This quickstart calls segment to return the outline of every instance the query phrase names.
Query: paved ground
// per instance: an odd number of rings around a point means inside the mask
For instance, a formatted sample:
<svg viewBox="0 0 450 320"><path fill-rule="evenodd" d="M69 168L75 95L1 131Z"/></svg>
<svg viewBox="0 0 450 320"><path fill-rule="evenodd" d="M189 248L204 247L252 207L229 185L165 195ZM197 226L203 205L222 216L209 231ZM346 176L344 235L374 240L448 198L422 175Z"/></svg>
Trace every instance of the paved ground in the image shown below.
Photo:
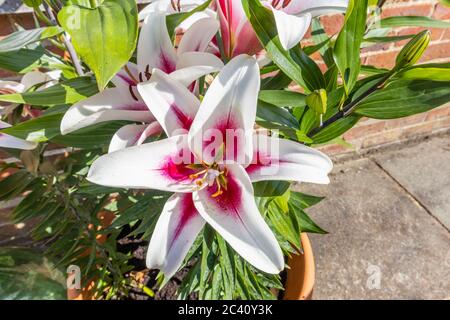
<svg viewBox="0 0 450 320"><path fill-rule="evenodd" d="M434 138L416 145L377 154L358 160L336 165L332 175L332 183L328 186L302 185L299 190L311 194L327 196L326 200L309 210L310 215L330 233L324 236L318 235L311 235L317 267L317 276L314 299L450 299L450 135Z"/></svg>

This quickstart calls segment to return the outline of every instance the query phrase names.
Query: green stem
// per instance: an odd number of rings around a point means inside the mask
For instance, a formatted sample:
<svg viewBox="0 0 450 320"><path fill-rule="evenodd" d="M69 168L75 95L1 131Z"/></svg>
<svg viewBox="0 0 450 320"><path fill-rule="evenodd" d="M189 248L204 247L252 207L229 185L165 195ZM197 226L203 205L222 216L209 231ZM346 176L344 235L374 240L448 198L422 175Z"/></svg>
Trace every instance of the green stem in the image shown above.
<svg viewBox="0 0 450 320"><path fill-rule="evenodd" d="M98 4L97 0L89 0L91 8L95 8L99 5Z"/></svg>
<svg viewBox="0 0 450 320"><path fill-rule="evenodd" d="M330 118L324 121L322 125L312 130L308 133L308 137L312 137L320 132L324 129L331 125L335 122L351 114L360 103L376 91L389 79L390 79L395 72L395 69L388 73L382 78L376 84L371 87L364 93L356 99L352 101L346 105L337 113Z"/></svg>

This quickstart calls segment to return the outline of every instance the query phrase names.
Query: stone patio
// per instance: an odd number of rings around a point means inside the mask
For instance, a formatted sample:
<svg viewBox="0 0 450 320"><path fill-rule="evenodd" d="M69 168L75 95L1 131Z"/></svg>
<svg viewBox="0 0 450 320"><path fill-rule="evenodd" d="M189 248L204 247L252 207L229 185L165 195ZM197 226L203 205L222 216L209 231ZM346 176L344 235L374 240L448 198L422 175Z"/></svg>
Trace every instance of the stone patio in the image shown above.
<svg viewBox="0 0 450 320"><path fill-rule="evenodd" d="M381 152L358 160L349 161L336 166L331 177L332 182L329 186L301 185L299 191L328 197L322 203L310 209L309 213L318 224L328 231L328 235L311 235L317 267L314 299L450 299L450 136L444 135L417 144L394 150Z"/></svg>

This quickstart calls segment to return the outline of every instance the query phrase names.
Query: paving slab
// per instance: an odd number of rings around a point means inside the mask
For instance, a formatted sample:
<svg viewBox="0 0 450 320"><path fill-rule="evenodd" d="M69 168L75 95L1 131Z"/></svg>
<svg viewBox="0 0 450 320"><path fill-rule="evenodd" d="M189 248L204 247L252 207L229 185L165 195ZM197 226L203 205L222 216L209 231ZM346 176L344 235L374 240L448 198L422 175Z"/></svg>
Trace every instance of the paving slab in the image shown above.
<svg viewBox="0 0 450 320"><path fill-rule="evenodd" d="M396 180L434 216L450 231L450 136L447 135L442 137L437 137L425 142L393 152L384 153L374 156L375 161Z"/></svg>
<svg viewBox="0 0 450 320"><path fill-rule="evenodd" d="M450 233L412 198L385 172L369 159L364 159L336 166L331 177L331 185L323 186L304 184L298 186L298 190L310 194L327 196L327 199L307 211L317 223L328 231L329 235L310 235L316 261L316 281L314 299L443 299L450 298Z"/></svg>

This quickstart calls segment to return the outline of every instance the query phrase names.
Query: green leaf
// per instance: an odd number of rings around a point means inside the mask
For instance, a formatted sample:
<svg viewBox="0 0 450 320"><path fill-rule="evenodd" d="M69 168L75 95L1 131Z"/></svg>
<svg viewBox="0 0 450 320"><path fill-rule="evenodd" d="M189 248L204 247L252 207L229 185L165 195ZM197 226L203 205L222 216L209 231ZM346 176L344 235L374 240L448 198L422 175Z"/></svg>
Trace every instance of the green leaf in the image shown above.
<svg viewBox="0 0 450 320"><path fill-rule="evenodd" d="M352 128L359 121L361 117L357 115L352 115L345 117L338 120L329 126L325 128L318 133L312 136L313 144L322 144L330 141L340 136Z"/></svg>
<svg viewBox="0 0 450 320"><path fill-rule="evenodd" d="M261 90L259 93L259 100L270 104L279 107L296 107L305 106L306 95L298 92L283 90Z"/></svg>
<svg viewBox="0 0 450 320"><path fill-rule="evenodd" d="M202 4L198 6L192 10L188 12L181 12L169 15L166 18L166 24L171 39L177 26L197 12L201 12L208 8L212 1L213 0L207 0Z"/></svg>
<svg viewBox="0 0 450 320"><path fill-rule="evenodd" d="M45 258L41 252L34 252L28 249L18 248L0 248L0 300L62 300L67 298L67 292L64 287L65 279L63 274L60 270L56 269L55 265Z"/></svg>
<svg viewBox="0 0 450 320"><path fill-rule="evenodd" d="M296 118L284 108L275 106L271 104L262 101L258 101L257 118L273 123L277 123L294 129L298 129L299 124Z"/></svg>
<svg viewBox="0 0 450 320"><path fill-rule="evenodd" d="M0 53L20 50L24 47L35 42L43 40L48 38L53 37L63 32L62 28L55 26L49 26L51 27L40 28L29 30L18 31L13 33L0 41Z"/></svg>
<svg viewBox="0 0 450 320"><path fill-rule="evenodd" d="M289 51L292 58L302 70L302 77L306 85L306 88L310 91L318 90L324 88L325 88L325 79L320 69L314 60L309 57L299 46L293 48Z"/></svg>
<svg viewBox="0 0 450 320"><path fill-rule="evenodd" d="M42 142L46 141L60 134L60 122L64 114L60 113L58 114L54 114L46 115L23 122L17 124L11 127L3 129L0 132L7 134L12 135L19 138L25 139L29 141Z"/></svg>
<svg viewBox="0 0 450 320"><path fill-rule="evenodd" d="M344 80L344 85L348 94L356 83L360 70L361 61L360 56L360 48L362 43L366 25L367 13L367 0L350 0L347 11L344 26L339 34L334 47L334 59L341 75Z"/></svg>
<svg viewBox="0 0 450 320"><path fill-rule="evenodd" d="M11 199L10 198L17 196L32 182L33 178L30 173L24 170L21 170L14 173L0 181L0 201Z"/></svg>
<svg viewBox="0 0 450 320"><path fill-rule="evenodd" d="M259 182L253 183L254 191L254 195L257 197L271 197L280 196L286 193L290 186L290 183L285 181L263 181Z"/></svg>
<svg viewBox="0 0 450 320"><path fill-rule="evenodd" d="M292 80L285 74L281 71L274 75L276 76L266 78L261 80L261 89L264 90L279 90L284 89L292 83Z"/></svg>
<svg viewBox="0 0 450 320"><path fill-rule="evenodd" d="M302 209L305 209L313 206L319 203L326 198L306 194L304 193L291 191L289 200L293 203L295 202L296 206L298 206Z"/></svg>
<svg viewBox="0 0 450 320"><path fill-rule="evenodd" d="M327 45L320 47L319 51L322 57L328 68L330 68L335 65L333 57L333 49L331 45L331 38L327 35L319 18L315 18L312 22L311 31L312 29L312 39L316 45L316 46L320 46L322 43ZM305 50L306 53L306 47Z"/></svg>
<svg viewBox="0 0 450 320"><path fill-rule="evenodd" d="M111 79L131 57L136 46L138 31L138 22L136 1L130 0L105 0L101 5L93 9L83 7L76 5L66 6L59 12L58 17L61 24L70 35L75 48L77 52L95 74L99 90L104 89Z"/></svg>
<svg viewBox="0 0 450 320"><path fill-rule="evenodd" d="M379 43L383 43L396 42L413 38L415 36L414 34L410 34L410 35L397 36L393 36L375 37L377 36L372 37L364 38L364 42Z"/></svg>
<svg viewBox="0 0 450 320"><path fill-rule="evenodd" d="M393 17L389 17L385 18L380 21L379 27L383 28L402 27L410 26L432 28L450 28L450 22L448 21L437 20L424 16L395 16Z"/></svg>
<svg viewBox="0 0 450 320"><path fill-rule="evenodd" d="M305 89L309 89L307 84L303 77L303 71L302 69L291 56L282 46L279 39L274 18L272 12L262 5L259 0L250 0L241 2L249 20L259 39L265 48L272 61L279 67L281 71L294 81Z"/></svg>
<svg viewBox="0 0 450 320"><path fill-rule="evenodd" d="M129 124L129 122L121 121L111 121L113 122L102 123L87 127L66 135L59 134L51 138L51 142L66 146L85 149L93 149L108 146L114 134L122 127L126 124Z"/></svg>
<svg viewBox="0 0 450 320"><path fill-rule="evenodd" d="M32 71L37 68L43 68L53 70L62 70L64 73L74 74L74 68L63 63L63 62L41 47L34 49L22 49L15 51L6 52L0 53L0 68L14 72L21 73L26 73Z"/></svg>
<svg viewBox="0 0 450 320"><path fill-rule="evenodd" d="M356 109L355 113L361 116L365 116L378 119L391 119L404 117L427 111L442 105L450 101L450 82L446 81L422 80L403 80L402 79L392 81L384 88L376 92L363 101Z"/></svg>
<svg viewBox="0 0 450 320"><path fill-rule="evenodd" d="M38 91L28 92L21 94L16 94L0 95L0 101L10 102L14 103L27 104L35 106L53 106L67 104L73 104L85 98L93 95L98 92L95 80L89 77L79 77L62 82L48 88Z"/></svg>
<svg viewBox="0 0 450 320"><path fill-rule="evenodd" d="M416 80L421 79L437 81L445 81L450 82L450 63L446 64L430 64L414 66L399 73L395 76L396 79L411 80Z"/></svg>
<svg viewBox="0 0 450 320"><path fill-rule="evenodd" d="M327 232L318 226L304 211L305 208L316 204L322 200L322 198L315 197L296 192L291 192L288 207L289 205L289 212L296 218L301 232L308 232L313 233L326 234Z"/></svg>

